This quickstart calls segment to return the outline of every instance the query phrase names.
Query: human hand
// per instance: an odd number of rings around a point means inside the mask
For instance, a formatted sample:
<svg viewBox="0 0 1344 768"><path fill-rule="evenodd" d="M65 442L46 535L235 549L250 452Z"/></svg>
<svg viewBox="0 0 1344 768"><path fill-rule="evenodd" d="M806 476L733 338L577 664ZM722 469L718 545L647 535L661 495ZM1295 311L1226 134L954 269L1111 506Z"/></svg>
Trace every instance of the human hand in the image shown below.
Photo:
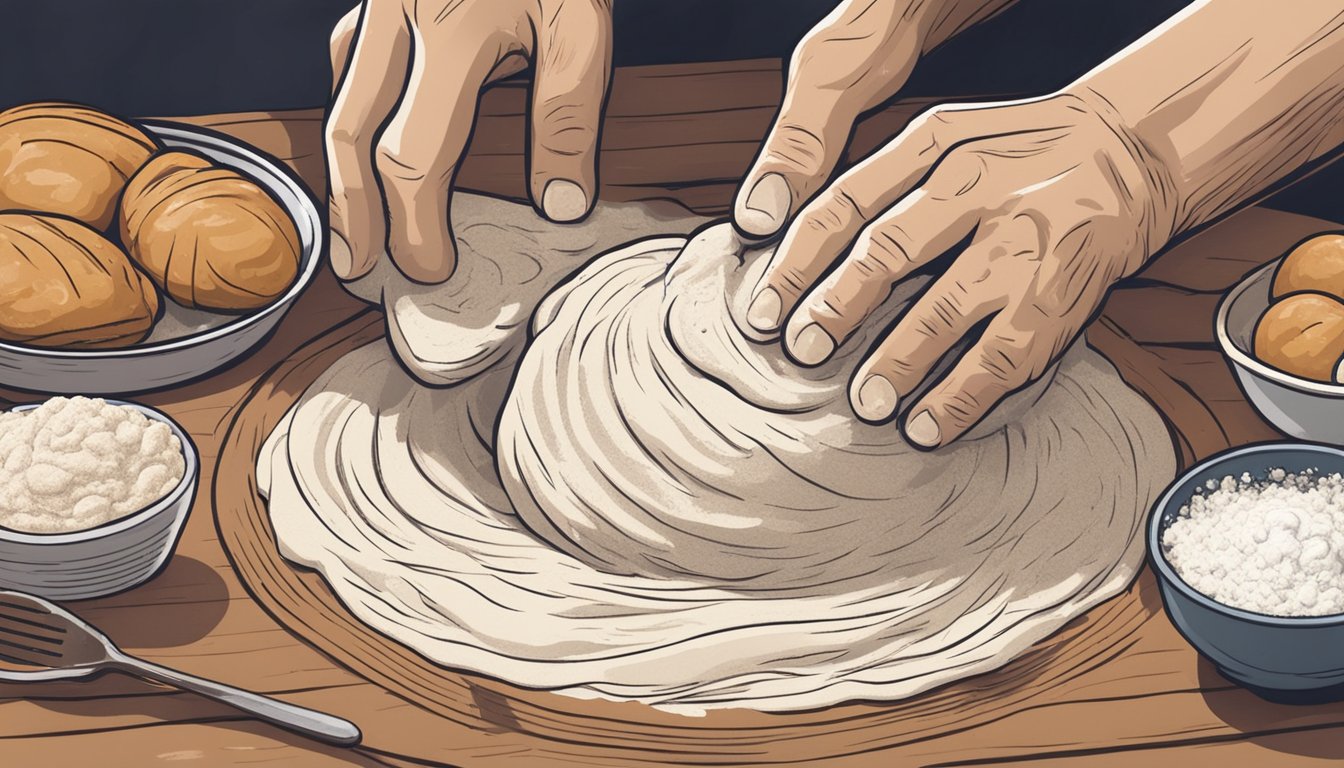
<svg viewBox="0 0 1344 768"><path fill-rule="evenodd" d="M552 221L569 222L584 218L593 206L597 191L596 156L600 119L609 79L611 48L611 0L365 0L339 23L332 36L333 71L340 75L324 135L328 167L332 265L339 278L350 281L368 273L385 252L409 279L427 284L445 281L456 268L456 251L448 216L452 184L473 128L478 97L483 86L534 64L528 168L530 193L539 210Z"/></svg>
<svg viewBox="0 0 1344 768"><path fill-rule="evenodd" d="M1174 215L1160 190L1167 188L1161 169L1102 105L1071 94L1002 104L944 106L926 113L878 152L838 178L802 211L787 231L753 298L747 321L761 331L773 331L788 316L783 333L786 351L803 366L820 365L888 296L893 285L969 238L969 242L858 367L850 387L851 406L864 421L884 422L963 338L974 339L945 376L908 410L903 432L917 446L931 449L953 441L987 414L1003 397L1044 374L1097 311L1112 283L1136 270L1169 239Z"/></svg>
<svg viewBox="0 0 1344 768"><path fill-rule="evenodd" d="M858 115L893 97L905 83L920 56L963 29L1011 5L1014 0L845 0L812 29L797 46L790 64L786 91L779 113L759 153L738 192L732 214L736 226L748 235L765 238L778 232L793 213L824 185L840 161Z"/></svg>

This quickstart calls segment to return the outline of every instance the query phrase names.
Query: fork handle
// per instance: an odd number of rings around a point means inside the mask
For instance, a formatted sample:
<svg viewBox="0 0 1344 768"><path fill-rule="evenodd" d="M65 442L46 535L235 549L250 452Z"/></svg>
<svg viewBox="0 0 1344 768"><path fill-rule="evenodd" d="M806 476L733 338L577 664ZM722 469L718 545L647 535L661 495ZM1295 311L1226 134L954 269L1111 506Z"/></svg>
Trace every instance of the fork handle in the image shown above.
<svg viewBox="0 0 1344 768"><path fill-rule="evenodd" d="M242 711L289 730L338 746L353 746L361 740L361 732L355 724L344 719L223 684L190 675L140 659L119 653L110 659L111 666L126 672L203 695L230 705Z"/></svg>

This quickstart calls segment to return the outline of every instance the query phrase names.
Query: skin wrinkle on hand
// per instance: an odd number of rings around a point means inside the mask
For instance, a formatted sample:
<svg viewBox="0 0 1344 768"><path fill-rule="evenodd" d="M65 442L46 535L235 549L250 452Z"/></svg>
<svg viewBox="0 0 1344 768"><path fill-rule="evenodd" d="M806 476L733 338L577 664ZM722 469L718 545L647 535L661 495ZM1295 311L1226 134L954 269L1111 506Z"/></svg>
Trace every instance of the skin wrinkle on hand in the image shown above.
<svg viewBox="0 0 1344 768"><path fill-rule="evenodd" d="M1175 236L1207 222L1259 195L1283 177L1337 151L1344 142L1344 11L1332 0L1305 0L1293 4L1292 14L1264 4L1197 2L1083 77L1071 90L1089 91L1105 101L1151 157L1149 166L1165 175L1165 218L1171 222L1170 236Z"/></svg>
<svg viewBox="0 0 1344 768"><path fill-rule="evenodd" d="M927 294L877 346L857 377L888 379L901 400L913 400L910 438L934 448L954 442L1008 396L1042 375L1094 317L1113 283L1138 271L1173 238L1236 208L1341 149L1344 139L1344 12L1334 0L1303 0L1288 14L1270 4L1198 1L1073 84L1054 94L1005 102L941 105L917 117L900 135L841 175L806 204L785 232L777 260L757 287L758 295L779 298L748 317L760 330L785 324L784 343L799 362L816 366L830 353L822 335L841 344L864 323L892 286L968 240ZM805 39L796 52L785 104L752 175L788 158L793 126L804 125L819 140L852 123L852 114L838 108L840 83L864 90L897 54L871 41L945 37L1004 8L1008 3L912 2L844 2ZM939 379L930 370L960 344L959 360ZM854 400L854 412L871 421L892 417ZM805 170L791 185L811 190L814 179ZM805 122L804 102L827 120Z"/></svg>
<svg viewBox="0 0 1344 768"><path fill-rule="evenodd" d="M735 200L733 220L741 230L756 237L767 237L779 231L828 179L843 155L848 137L858 116L894 96L906 81L920 55L930 51L964 29L992 17L1013 4L1015 0L848 0L840 3L803 38L790 61L787 86L780 112Z"/></svg>
<svg viewBox="0 0 1344 768"><path fill-rule="evenodd" d="M359 620L437 662L568 695L637 701L688 714L722 706L786 712L859 699L901 699L962 677L995 669L1130 582L1143 560L1143 513L1176 468L1171 442L1159 417L1101 358L1080 344L1036 387L1019 395L962 443L933 455L910 448L891 427L861 424L848 411L846 391L865 339L856 339L819 368L799 369L742 318L769 253L747 249L725 224L694 235L640 240L595 260L530 310L535 338L519 360L523 325L503 329L492 362L444 388L423 387L393 362L393 351L381 340L348 353L314 383L266 441L257 471L283 555L317 570ZM556 259L576 270L582 257L555 253L555 244L583 229L585 243L618 237L592 230L603 221L635 227L600 204L586 223L562 228L542 222L526 207L493 201L463 210L457 226L466 233L485 222L528 235L501 242L528 252L521 261ZM642 232L686 231L694 222L660 215L644 221ZM880 313L893 318L921 285L910 280ZM552 283L566 271L540 268Z"/></svg>

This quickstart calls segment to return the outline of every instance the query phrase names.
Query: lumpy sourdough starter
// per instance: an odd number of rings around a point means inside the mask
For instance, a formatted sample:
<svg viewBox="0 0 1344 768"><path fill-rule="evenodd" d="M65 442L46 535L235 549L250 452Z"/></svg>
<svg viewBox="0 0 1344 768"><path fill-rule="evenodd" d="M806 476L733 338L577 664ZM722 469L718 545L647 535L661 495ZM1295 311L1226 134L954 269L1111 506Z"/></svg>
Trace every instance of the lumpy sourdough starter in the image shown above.
<svg viewBox="0 0 1344 768"><path fill-rule="evenodd" d="M153 420L134 408L112 404L101 399L57 397L32 410L0 413L0 526L28 533L56 533L84 530L130 515L165 497L179 484L186 469L181 443L166 424Z"/></svg>
<svg viewBox="0 0 1344 768"><path fill-rule="evenodd" d="M1282 616L1320 616L1344 612L1344 478L1338 473L1322 476L1312 472L1293 474L1275 468L1264 482L1247 475L1224 477L1221 482L1207 481L1206 492L1195 495L1163 534L1163 549L1177 572L1190 586L1220 603L1258 613Z"/></svg>

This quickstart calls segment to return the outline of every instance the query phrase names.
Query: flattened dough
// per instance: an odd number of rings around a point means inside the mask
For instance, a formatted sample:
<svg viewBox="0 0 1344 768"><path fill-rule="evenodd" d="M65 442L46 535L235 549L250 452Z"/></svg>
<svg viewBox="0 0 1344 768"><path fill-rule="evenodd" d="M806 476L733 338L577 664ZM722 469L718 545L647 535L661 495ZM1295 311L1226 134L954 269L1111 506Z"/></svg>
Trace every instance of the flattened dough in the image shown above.
<svg viewBox="0 0 1344 768"><path fill-rule="evenodd" d="M997 667L1128 584L1142 563L1142 513L1176 469L1170 438L1152 406L1124 385L1108 363L1079 343L1042 384L1022 392L955 446L930 454L909 450L893 427L863 425L850 415L843 399L849 373L872 338L854 340L826 367L802 372L783 359L776 345L750 342L736 319L764 262L720 226L703 231L683 252L684 238L647 239L601 257L546 300L536 314L537 336L515 368L500 362L450 388L426 388L401 369L381 340L349 353L322 376L283 420L262 451L258 473L283 554L322 573L341 600L368 625L437 662L571 695L640 701L679 712L741 706L770 711L813 708L855 699L896 699ZM907 284L882 311L892 318L916 286Z"/></svg>

